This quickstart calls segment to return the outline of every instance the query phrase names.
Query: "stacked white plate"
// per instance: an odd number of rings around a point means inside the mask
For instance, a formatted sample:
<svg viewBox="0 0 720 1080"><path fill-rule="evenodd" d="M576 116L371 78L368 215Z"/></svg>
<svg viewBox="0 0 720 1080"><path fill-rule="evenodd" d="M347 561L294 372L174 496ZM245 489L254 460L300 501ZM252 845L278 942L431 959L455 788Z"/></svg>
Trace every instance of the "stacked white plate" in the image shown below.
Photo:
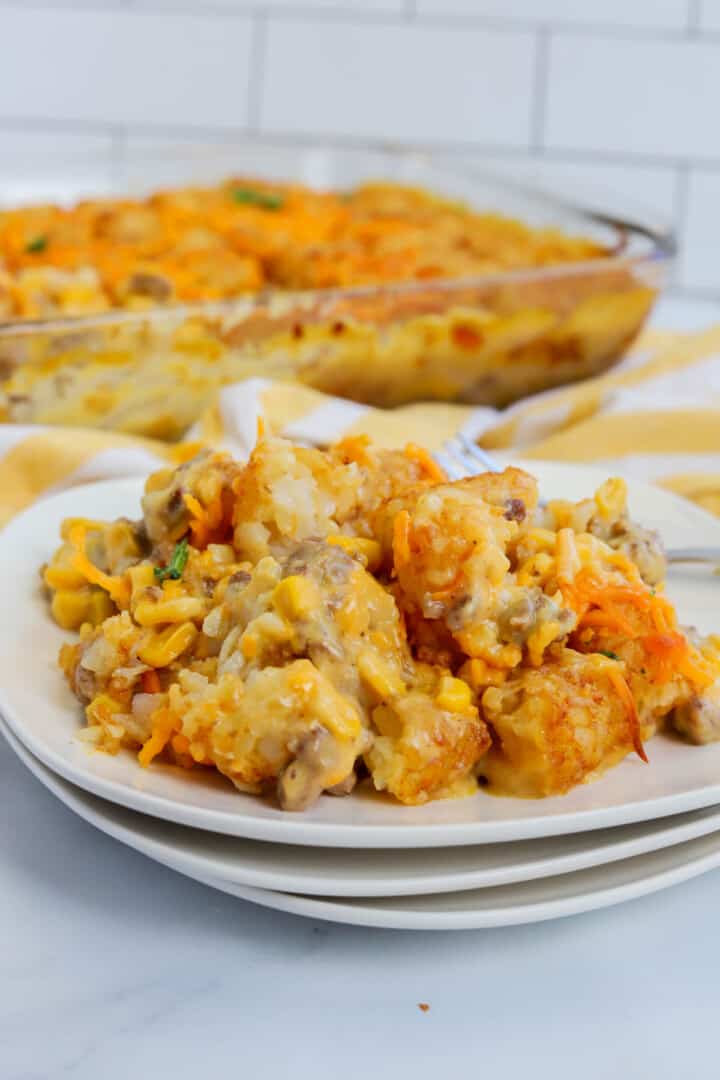
<svg viewBox="0 0 720 1080"><path fill-rule="evenodd" d="M305 814L289 815L267 802L238 793L220 777L156 764L144 771L130 752L113 757L92 751L78 739L80 713L56 666L57 651L67 637L49 618L37 570L54 549L61 519L70 516L137 517L142 481L126 480L76 488L41 502L12 522L0 537L3 619L0 629L0 707L3 730L11 746L36 777L67 806L105 833L179 872L246 900L312 917L365 925L425 929L474 928L535 921L605 906L671 885L720 865L720 744L700 749L663 736L649 743L650 766L632 756L600 779L559 798L537 801L493 798L487 794L415 808L402 807L362 787L348 799L325 798ZM641 484L631 485L631 509L637 520L660 530L669 546L720 545L720 521L668 494ZM706 631L720 628L720 580L706 567L672 572L668 589L683 621ZM546 497L586 497L605 476L585 467L532 463Z"/></svg>

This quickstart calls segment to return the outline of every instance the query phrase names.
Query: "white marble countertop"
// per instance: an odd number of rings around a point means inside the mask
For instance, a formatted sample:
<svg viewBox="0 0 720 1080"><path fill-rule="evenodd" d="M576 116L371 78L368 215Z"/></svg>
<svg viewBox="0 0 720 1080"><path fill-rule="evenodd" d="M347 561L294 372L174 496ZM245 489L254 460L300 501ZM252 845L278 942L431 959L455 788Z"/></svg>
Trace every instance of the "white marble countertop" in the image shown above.
<svg viewBox="0 0 720 1080"><path fill-rule="evenodd" d="M454 934L378 931L316 923L254 907L196 884L132 852L76 818L41 787L0 738L0 1080L189 1080L239 1076L245 1080L406 1078L429 1080L461 1066L468 1076L490 1074L503 1080L607 1080L693 1080L716 1075L720 878L718 871L670 890L608 910L526 927ZM717 309L668 300L657 315L656 326L698 328L711 322Z"/></svg>

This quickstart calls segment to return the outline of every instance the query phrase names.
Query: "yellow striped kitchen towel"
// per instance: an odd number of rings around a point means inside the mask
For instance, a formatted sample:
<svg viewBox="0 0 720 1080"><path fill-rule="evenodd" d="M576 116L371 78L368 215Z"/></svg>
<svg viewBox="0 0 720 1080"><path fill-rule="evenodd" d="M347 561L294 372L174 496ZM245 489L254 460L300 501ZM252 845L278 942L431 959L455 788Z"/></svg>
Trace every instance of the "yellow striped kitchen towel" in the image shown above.
<svg viewBox="0 0 720 1080"><path fill-rule="evenodd" d="M225 388L183 444L174 445L97 430L0 425L0 524L38 498L70 486L102 479L146 474L163 463L183 460L203 444L226 448L243 457L254 445L258 418L263 417L267 431L321 447L347 434L367 433L379 445L400 446L412 441L435 449L447 438L461 431L488 449L523 458L592 463L612 474L658 483L720 515L720 326L692 334L646 331L620 365L607 375L531 397L504 410L439 403L416 404L386 411L327 396L303 386L253 379Z"/></svg>

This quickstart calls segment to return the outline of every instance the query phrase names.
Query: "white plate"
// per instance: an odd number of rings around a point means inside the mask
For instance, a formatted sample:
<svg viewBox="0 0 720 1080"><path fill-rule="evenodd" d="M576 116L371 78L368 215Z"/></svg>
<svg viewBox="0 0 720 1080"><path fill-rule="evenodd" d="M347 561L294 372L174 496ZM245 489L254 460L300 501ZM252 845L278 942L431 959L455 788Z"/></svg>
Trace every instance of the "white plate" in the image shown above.
<svg viewBox="0 0 720 1080"><path fill-rule="evenodd" d="M720 808L706 809L660 821L562 837L494 845L406 851L362 851L300 847L232 838L163 822L104 801L63 780L34 757L0 719L0 730L19 757L40 782L67 806L98 829L151 858L201 880L275 891L330 897L379 897L433 894L506 885L575 872L679 844L720 829Z"/></svg>
<svg viewBox="0 0 720 1080"><path fill-rule="evenodd" d="M240 886L222 879L205 878L168 863L169 867L214 889L261 906L313 919L374 928L409 930L457 930L484 929L540 922L608 907L660 891L720 867L720 836L716 833L671 848L601 867L515 885L453 893L403 897L324 899Z"/></svg>
<svg viewBox="0 0 720 1080"><path fill-rule="evenodd" d="M56 668L57 648L69 637L50 621L37 570L55 548L60 522L65 516L137 516L142 482L126 480L76 488L40 502L12 522L0 536L0 563L3 567L0 600L6 616L0 624L0 709L15 733L49 768L87 790L120 804L166 820L236 836L311 846L406 848L478 844L564 834L648 820L720 803L720 745L698 748L660 737L649 745L650 767L631 756L596 782L577 788L566 796L537 801L495 798L483 793L467 799L432 803L422 808L402 807L385 798L362 790L347 799L325 798L304 814L290 815L259 799L236 792L227 781L204 770L189 772L159 764L143 771L128 751L114 757L91 751L75 738L80 722L79 708ZM691 545L701 531L704 544L720 543L720 522L687 502L649 486L631 485L632 510L639 520L660 530L671 545ZM705 630L720 627L720 581L703 568L674 574L670 591L683 619ZM534 462L544 495L577 498L588 495L604 475L590 468Z"/></svg>
<svg viewBox="0 0 720 1080"><path fill-rule="evenodd" d="M605 866L531 881L460 892L411 896L348 897L341 900L288 893L248 886L211 873L199 860L188 860L178 844L166 842L167 832L178 828L152 821L90 796L59 778L34 758L11 733L4 731L9 742L34 775L70 809L106 833L179 873L226 893L266 907L316 919L373 927L425 930L474 929L537 922L600 908L638 897L680 883L720 865L720 834L716 832L651 854L640 855ZM433 860L448 853L432 852ZM205 833L206 840L216 839ZM282 850L277 844L271 850Z"/></svg>

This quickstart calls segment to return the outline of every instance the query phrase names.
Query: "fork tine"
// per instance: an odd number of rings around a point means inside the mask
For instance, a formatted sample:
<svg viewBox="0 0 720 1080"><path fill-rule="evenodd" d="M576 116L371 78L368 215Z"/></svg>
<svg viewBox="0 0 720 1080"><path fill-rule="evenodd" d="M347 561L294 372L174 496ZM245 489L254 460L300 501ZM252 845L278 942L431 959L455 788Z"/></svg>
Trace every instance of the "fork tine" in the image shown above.
<svg viewBox="0 0 720 1080"><path fill-rule="evenodd" d="M445 449L436 451L431 455L444 471L449 479L453 481L465 478L467 475L467 469L464 464L460 464L457 459L446 452Z"/></svg>
<svg viewBox="0 0 720 1080"><path fill-rule="evenodd" d="M442 450L443 457L450 464L452 471L447 474L454 480L463 479L472 475L476 470L475 465L469 461L465 456L462 448L455 438L450 438L443 443Z"/></svg>
<svg viewBox="0 0 720 1080"><path fill-rule="evenodd" d="M501 468L492 457L460 433L457 437L446 440L443 445L443 449L434 451L431 456L445 472L451 481L463 479L471 475L476 475L481 471L502 472ZM720 564L720 552L719 548L685 548L670 549L666 552L668 563L701 562ZM538 506L546 506L546 500L540 499ZM483 465L482 471L476 465ZM720 572L719 564L716 571Z"/></svg>
<svg viewBox="0 0 720 1080"><path fill-rule="evenodd" d="M501 466L486 452L464 434L459 433L456 437L466 456L479 465L483 465L483 471L486 471L498 473L502 471Z"/></svg>
<svg viewBox="0 0 720 1080"><path fill-rule="evenodd" d="M459 435L445 441L440 452L443 459L441 463L453 480L474 476L489 471L496 473L502 471L492 457L473 444L466 436Z"/></svg>

